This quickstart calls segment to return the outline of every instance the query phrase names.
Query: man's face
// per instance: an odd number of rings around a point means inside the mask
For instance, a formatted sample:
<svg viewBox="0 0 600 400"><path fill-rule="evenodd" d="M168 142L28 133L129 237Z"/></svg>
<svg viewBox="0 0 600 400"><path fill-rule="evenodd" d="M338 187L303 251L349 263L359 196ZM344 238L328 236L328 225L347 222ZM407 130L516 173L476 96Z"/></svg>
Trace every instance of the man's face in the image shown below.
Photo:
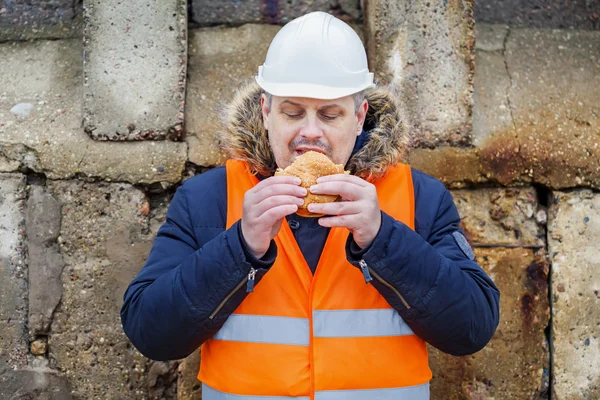
<svg viewBox="0 0 600 400"><path fill-rule="evenodd" d="M290 165L296 157L309 150L318 151L330 157L334 163L345 165L351 155L357 136L360 135L368 107L368 103L364 99L356 113L353 97L349 96L332 100L326 100L292 97L281 97L273 96L270 110L267 98L264 94L261 101L264 125L268 131L269 141L278 167L284 168Z"/></svg>

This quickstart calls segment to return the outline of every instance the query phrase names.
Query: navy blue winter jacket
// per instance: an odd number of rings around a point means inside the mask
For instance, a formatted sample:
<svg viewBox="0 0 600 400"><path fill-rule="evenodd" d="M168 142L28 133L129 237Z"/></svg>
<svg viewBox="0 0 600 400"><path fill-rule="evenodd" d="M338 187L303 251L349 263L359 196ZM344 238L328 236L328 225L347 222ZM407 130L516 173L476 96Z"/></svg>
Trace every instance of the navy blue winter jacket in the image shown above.
<svg viewBox="0 0 600 400"><path fill-rule="evenodd" d="M147 357L157 360L172 360L186 357L217 332L247 294L244 285L229 296L246 277L252 267L258 270L255 282L260 286L260 279L269 272L277 253L275 241L261 260L255 259L247 249L241 234L239 221L225 230L227 203L225 167L218 167L188 180L177 191L168 210L166 221L159 230L148 259L140 272L127 289L121 315L124 331L138 350ZM349 235L345 256L355 267L362 258L386 282L394 287L395 291L375 279L370 282L397 311L416 334L436 348L453 355L466 355L482 349L493 335L499 320L499 292L492 281L478 265L459 227L460 218L449 192L440 182L414 169L412 173L415 196L415 230L383 213L380 231L368 249L361 250ZM313 219L291 215L288 222L309 265L314 269L328 232ZM355 150L356 154L375 138L367 133ZM370 104L377 103L378 98L369 98Z"/></svg>

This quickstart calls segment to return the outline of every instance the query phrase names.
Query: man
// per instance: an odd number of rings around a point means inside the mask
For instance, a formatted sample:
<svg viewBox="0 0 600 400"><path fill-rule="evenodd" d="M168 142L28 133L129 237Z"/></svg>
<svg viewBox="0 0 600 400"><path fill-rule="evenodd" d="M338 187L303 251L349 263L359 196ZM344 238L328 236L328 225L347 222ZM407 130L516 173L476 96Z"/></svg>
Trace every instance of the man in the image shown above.
<svg viewBox="0 0 600 400"><path fill-rule="evenodd" d="M491 338L498 324L499 291L477 264L459 226L460 218L449 193L440 182L401 163L406 160L408 140L394 96L383 89L373 89L373 75L368 72L366 54L358 36L344 23L325 13L312 13L288 23L274 39L254 84L241 91L227 112L229 129L222 141L231 158L225 167L218 167L185 182L176 193L144 267L128 288L121 314L125 332L143 354L155 360L182 359L202 345L201 379L204 399L429 399L430 372L425 342L456 356L480 351ZM341 195L341 202L311 205L309 211L327 215L320 218L304 218L295 214L306 192L296 177L273 175L275 169L288 167L298 155L310 150L322 152L352 173L323 177L310 189L313 193Z"/></svg>

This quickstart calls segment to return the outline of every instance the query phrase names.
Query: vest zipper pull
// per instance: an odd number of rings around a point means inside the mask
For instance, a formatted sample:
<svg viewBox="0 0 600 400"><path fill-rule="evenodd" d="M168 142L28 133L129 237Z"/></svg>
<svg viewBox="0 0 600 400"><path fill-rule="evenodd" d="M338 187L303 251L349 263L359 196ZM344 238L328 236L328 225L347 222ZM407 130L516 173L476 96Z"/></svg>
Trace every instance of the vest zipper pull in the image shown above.
<svg viewBox="0 0 600 400"><path fill-rule="evenodd" d="M365 259L361 259L359 263L361 271L362 271L364 278L366 283L368 283L373 280L373 279L370 274L367 263L363 260Z"/></svg>
<svg viewBox="0 0 600 400"><path fill-rule="evenodd" d="M249 293L254 291L255 279L255 277L257 270L252 267L251 267L250 271L248 275L248 280L247 284L246 291L247 292Z"/></svg>

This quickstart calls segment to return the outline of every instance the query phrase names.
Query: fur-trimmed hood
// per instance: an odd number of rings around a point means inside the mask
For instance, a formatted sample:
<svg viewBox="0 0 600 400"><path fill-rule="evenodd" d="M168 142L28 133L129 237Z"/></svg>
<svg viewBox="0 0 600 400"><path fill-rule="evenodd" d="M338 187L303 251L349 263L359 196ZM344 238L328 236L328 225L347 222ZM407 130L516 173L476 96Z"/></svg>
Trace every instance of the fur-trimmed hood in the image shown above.
<svg viewBox="0 0 600 400"><path fill-rule="evenodd" d="M388 89L378 88L368 92L366 97L370 106L365 120L363 136L366 132L367 137L363 146L352 155L346 168L353 174L366 179L371 179L383 176L389 167L401 162L407 162L410 139L396 96ZM226 128L219 136L219 145L229 158L246 161L253 172L265 176L272 176L276 168L273 154L269 144L268 135L263 124L260 100L262 89L254 82L247 85L238 92L234 100L224 108L223 117Z"/></svg>

